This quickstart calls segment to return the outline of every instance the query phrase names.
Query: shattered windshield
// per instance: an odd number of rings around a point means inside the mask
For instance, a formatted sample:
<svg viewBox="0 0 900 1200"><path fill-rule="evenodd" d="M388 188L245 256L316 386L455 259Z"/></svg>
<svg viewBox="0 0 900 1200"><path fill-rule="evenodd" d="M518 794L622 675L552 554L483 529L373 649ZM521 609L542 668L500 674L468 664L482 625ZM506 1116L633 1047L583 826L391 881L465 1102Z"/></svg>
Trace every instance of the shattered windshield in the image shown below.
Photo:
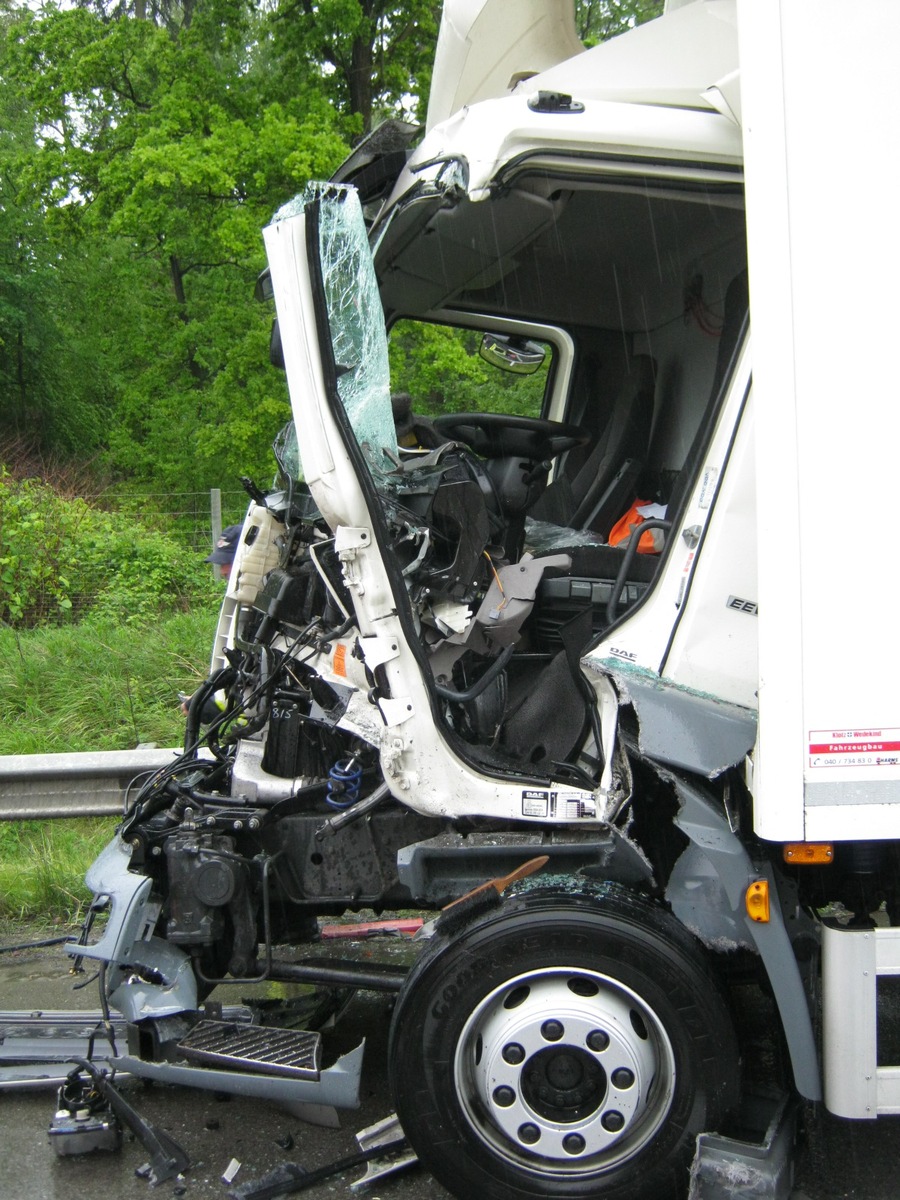
<svg viewBox="0 0 900 1200"><path fill-rule="evenodd" d="M356 438L376 476L392 468L396 455L396 436L391 406L389 363L384 317L360 203L355 189L327 185L310 185L305 195L306 203L318 201L319 257L331 342L338 379L338 392Z"/></svg>

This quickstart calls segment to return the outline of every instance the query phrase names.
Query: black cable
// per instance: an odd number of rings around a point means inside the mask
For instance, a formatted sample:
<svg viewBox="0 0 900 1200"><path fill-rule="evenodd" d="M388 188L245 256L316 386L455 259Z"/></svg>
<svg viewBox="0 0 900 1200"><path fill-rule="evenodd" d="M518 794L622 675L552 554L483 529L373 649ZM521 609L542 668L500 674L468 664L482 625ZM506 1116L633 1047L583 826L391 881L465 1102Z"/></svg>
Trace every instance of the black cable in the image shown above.
<svg viewBox="0 0 900 1200"><path fill-rule="evenodd" d="M103 1021L103 1028L113 1053L114 1057L118 1057L118 1051L111 1019L107 991L107 971L108 965L105 961L100 964L98 973L99 987L99 996Z"/></svg>
<svg viewBox="0 0 900 1200"><path fill-rule="evenodd" d="M251 705L270 687L274 685L278 672L262 681L241 703L225 713L209 726L205 737L197 737L174 762L159 770L141 789L129 814L121 827L121 834L125 839L138 821L154 816L168 801L168 797L160 794L160 789L182 769L198 769L197 750L204 741L209 745L220 727L231 722ZM301 665L317 653L317 645L310 646L307 659L295 660L292 656L305 641L312 629L319 622L315 621L300 632L285 652L279 667L279 671L289 664ZM213 683L217 688L223 675L235 669L223 668L213 676L201 690L208 693ZM144 802L152 800L152 791L156 791L157 806L148 805L145 811ZM188 730L192 724L189 715ZM195 694L190 707L194 707Z"/></svg>
<svg viewBox="0 0 900 1200"><path fill-rule="evenodd" d="M73 985L72 990L82 990L87 987L98 979L100 973L99 970L82 982Z"/></svg>
<svg viewBox="0 0 900 1200"><path fill-rule="evenodd" d="M11 952L23 950L48 947L70 942L75 943L76 941L74 934L68 934L62 936L14 945L8 946L0 946L0 953Z"/></svg>
<svg viewBox="0 0 900 1200"><path fill-rule="evenodd" d="M481 694L486 688L503 670L511 659L514 652L515 646L510 644L499 656L484 673L467 690L459 691L434 683L434 690L441 699L458 703L466 703Z"/></svg>

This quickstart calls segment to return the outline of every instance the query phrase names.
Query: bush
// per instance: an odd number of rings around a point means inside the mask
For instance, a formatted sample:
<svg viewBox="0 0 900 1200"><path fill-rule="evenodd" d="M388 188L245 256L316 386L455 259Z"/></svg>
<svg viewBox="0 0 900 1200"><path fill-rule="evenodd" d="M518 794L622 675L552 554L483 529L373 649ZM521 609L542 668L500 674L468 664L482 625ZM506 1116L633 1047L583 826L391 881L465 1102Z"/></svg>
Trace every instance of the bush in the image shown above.
<svg viewBox="0 0 900 1200"><path fill-rule="evenodd" d="M0 621L21 629L48 622L60 623L92 614L131 624L145 624L165 612L186 611L193 605L210 606L220 598L207 566L200 557L160 532L147 530L116 515L99 510L81 499L65 499L37 479L16 480L0 467Z"/></svg>

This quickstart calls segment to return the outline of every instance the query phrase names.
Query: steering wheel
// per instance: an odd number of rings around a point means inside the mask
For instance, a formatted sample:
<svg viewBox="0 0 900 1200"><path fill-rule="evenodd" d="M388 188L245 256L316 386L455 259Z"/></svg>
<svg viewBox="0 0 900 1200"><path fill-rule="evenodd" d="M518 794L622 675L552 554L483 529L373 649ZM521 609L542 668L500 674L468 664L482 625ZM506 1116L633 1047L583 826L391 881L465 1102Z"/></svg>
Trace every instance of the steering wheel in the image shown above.
<svg viewBox="0 0 900 1200"><path fill-rule="evenodd" d="M551 459L568 450L587 444L591 439L590 432L574 424L508 414L485 412L443 414L433 419L433 426L442 435L452 440L461 442L484 458L520 458L536 461Z"/></svg>

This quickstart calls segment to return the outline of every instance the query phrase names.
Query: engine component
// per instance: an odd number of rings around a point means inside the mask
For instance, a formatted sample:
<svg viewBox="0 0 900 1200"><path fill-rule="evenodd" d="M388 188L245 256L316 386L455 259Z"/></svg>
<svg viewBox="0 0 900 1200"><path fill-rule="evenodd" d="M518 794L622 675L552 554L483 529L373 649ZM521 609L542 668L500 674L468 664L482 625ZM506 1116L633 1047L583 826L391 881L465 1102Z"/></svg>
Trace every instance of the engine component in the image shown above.
<svg viewBox="0 0 900 1200"><path fill-rule="evenodd" d="M50 1142L56 1154L62 1156L85 1154L97 1150L114 1151L121 1148L122 1140L121 1126L106 1097L97 1089L92 1081L75 1072L60 1086L57 1096L57 1109L48 1130Z"/></svg>
<svg viewBox="0 0 900 1200"><path fill-rule="evenodd" d="M242 864L226 858L218 851L233 852L234 839L208 835L184 834L167 838L165 845L169 878L168 917L166 932L168 940L177 944L211 945L223 935L223 906L228 904L233 898L243 871Z"/></svg>

